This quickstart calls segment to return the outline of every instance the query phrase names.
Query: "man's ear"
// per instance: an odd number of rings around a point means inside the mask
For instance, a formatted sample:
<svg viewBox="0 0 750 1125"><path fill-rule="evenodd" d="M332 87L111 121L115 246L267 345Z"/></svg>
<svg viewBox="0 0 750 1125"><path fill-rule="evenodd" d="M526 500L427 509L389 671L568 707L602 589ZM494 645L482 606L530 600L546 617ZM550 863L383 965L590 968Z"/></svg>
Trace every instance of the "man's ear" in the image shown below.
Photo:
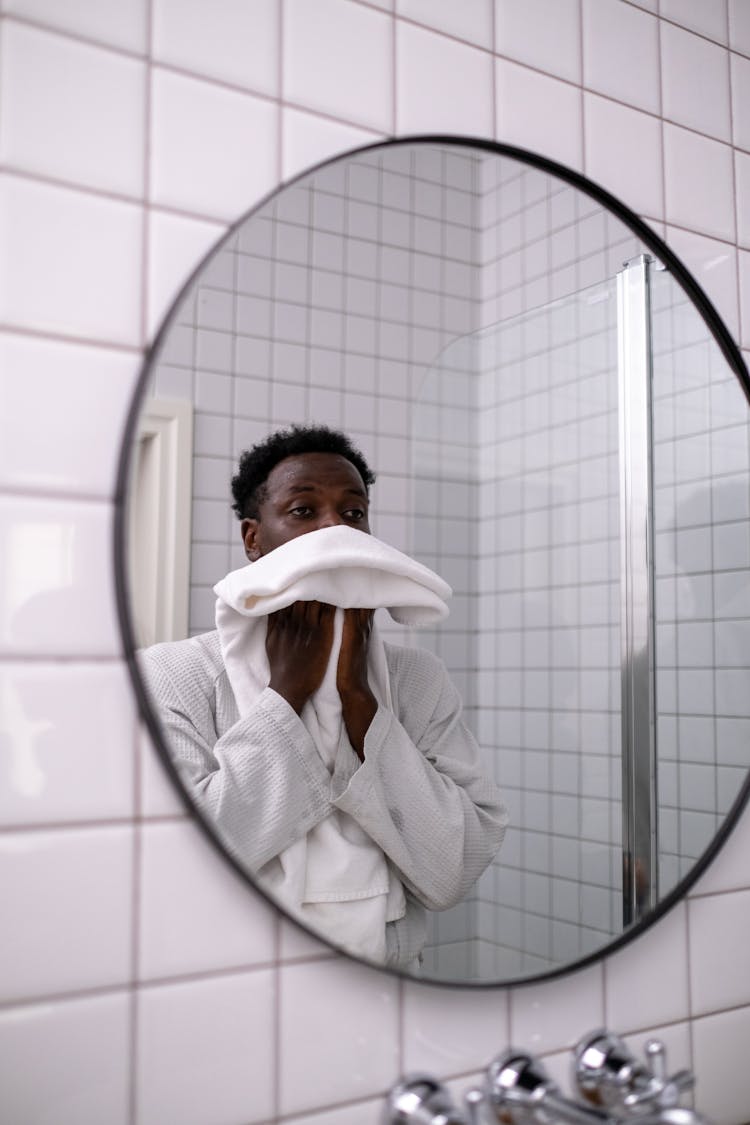
<svg viewBox="0 0 750 1125"><path fill-rule="evenodd" d="M244 546L246 556L250 562L256 561L262 555L258 544L258 537L260 525L260 521L254 518L246 518L241 521L241 534Z"/></svg>

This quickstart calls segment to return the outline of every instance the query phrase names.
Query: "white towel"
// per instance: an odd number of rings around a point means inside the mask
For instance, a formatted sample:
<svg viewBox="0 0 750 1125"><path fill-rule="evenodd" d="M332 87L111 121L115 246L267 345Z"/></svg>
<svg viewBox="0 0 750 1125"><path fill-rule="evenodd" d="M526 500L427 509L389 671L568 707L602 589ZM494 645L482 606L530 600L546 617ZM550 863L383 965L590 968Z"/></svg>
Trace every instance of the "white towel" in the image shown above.
<svg viewBox="0 0 750 1125"><path fill-rule="evenodd" d="M346 608L386 608L398 623L418 626L432 623L448 615L446 600L453 594L447 583L430 569L376 538L342 524L295 537L249 565L231 572L213 589L217 596L243 616L263 616L301 600L313 600Z"/></svg>
<svg viewBox="0 0 750 1125"><path fill-rule="evenodd" d="M343 608L387 608L396 621L407 624L426 624L444 617L448 611L444 599L452 594L449 586L432 571L368 534L341 525L301 535L245 567L230 573L213 588L217 595L216 620L224 663L242 717L269 683L270 671L265 647L267 615L300 600L315 600L335 605L334 636L328 667L320 687L300 715L330 773L339 753L353 754L344 734L341 703L336 686L336 672L343 628ZM382 851L348 814L335 810L319 825L256 873L282 903L302 920L348 950L381 963L385 957L385 925L405 914L404 888ZM382 638L373 624L368 651L368 681L379 705L391 708L390 687Z"/></svg>

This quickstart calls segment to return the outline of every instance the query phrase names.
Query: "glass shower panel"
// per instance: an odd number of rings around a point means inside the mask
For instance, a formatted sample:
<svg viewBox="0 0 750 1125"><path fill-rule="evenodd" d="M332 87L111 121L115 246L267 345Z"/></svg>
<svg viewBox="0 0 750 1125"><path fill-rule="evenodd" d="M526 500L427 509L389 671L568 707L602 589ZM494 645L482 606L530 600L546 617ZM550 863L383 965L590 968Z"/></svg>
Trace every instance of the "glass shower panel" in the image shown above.
<svg viewBox="0 0 750 1125"><path fill-rule="evenodd" d="M441 527L443 489L468 482L476 510L465 512L468 530L454 546L471 586L465 639L455 646L464 663L456 670L471 682L467 713L488 764L505 791L512 821L498 859L478 882L472 900L432 919L429 966L441 971L459 961L469 972L505 976L543 970L595 949L622 930L622 871L620 682L619 502L616 289L612 281L503 322L458 342L462 362L451 347L427 373L415 411L415 484L420 534L415 536L418 558L440 567L433 551L420 552L420 535L432 544L450 538ZM451 433L450 408L442 388L458 374L473 409L468 442ZM430 512L419 506L420 495L429 499ZM450 653L440 652L452 673Z"/></svg>
<svg viewBox="0 0 750 1125"><path fill-rule="evenodd" d="M684 876L711 840L743 784L750 757L750 563L750 434L747 404L742 388L695 310L667 272L652 274L653 423L656 671L658 762L659 877L662 896Z"/></svg>

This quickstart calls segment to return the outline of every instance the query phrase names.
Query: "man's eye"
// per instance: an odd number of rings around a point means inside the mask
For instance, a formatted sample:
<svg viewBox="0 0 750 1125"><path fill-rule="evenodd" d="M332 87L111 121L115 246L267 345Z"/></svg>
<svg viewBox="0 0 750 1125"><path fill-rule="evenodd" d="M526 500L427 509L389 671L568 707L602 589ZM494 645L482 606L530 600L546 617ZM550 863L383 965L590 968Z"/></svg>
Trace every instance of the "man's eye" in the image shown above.
<svg viewBox="0 0 750 1125"><path fill-rule="evenodd" d="M349 519L353 521L362 521L365 517L365 511L358 509L352 509L345 512L344 515Z"/></svg>
<svg viewBox="0 0 750 1125"><path fill-rule="evenodd" d="M297 517L301 518L305 518L311 514L312 510L311 508L304 506L299 506L301 507L296 507L290 510L290 514Z"/></svg>

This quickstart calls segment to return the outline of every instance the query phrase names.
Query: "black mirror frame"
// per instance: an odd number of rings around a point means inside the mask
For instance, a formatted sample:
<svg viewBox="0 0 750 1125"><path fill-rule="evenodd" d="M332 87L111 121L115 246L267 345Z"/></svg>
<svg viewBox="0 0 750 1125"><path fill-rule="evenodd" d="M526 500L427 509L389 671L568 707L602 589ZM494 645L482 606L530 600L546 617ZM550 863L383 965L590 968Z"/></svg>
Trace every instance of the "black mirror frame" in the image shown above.
<svg viewBox="0 0 750 1125"><path fill-rule="evenodd" d="M126 660L140 715L150 734L166 772L185 807L211 845L254 892L311 937L331 947L336 952L368 968L434 987L481 989L512 988L549 981L586 968L632 942L662 918L680 901L706 870L730 836L750 798L750 772L712 842L684 876L651 913L599 949L571 963L544 972L506 980L484 981L447 981L428 977L422 978L354 956L292 918L226 849L213 825L185 788L167 749L165 739L137 665L135 636L130 612L127 567L127 494L132 458L133 440L154 361L183 299L207 263L251 216L280 192L317 171L347 158L382 149L410 145L445 145L468 148L510 158L554 176L590 196L623 222L673 274L697 309L739 381L750 406L750 376L739 349L706 294L664 241L623 203L583 175L545 157L517 147L480 138L434 134L392 138L338 154L311 167L280 184L242 215L202 258L178 292L143 360L123 432L114 494L113 555L117 610Z"/></svg>

